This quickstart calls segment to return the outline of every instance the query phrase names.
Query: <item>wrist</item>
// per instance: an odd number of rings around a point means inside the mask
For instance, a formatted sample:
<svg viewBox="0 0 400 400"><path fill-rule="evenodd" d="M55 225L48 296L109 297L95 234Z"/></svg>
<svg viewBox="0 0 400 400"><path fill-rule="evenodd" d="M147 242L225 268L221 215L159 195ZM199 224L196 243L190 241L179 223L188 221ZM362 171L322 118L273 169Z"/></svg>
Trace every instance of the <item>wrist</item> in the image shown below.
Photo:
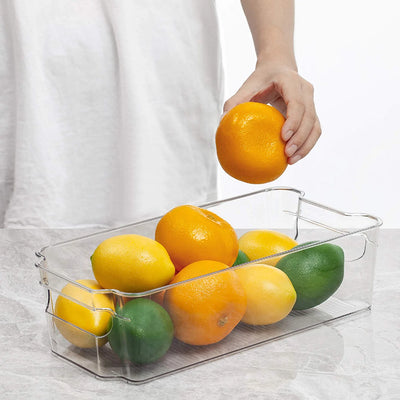
<svg viewBox="0 0 400 400"><path fill-rule="evenodd" d="M275 49L269 49L261 51L257 54L256 69L262 69L266 68L271 69L271 68L278 69L285 69L293 71L298 72L297 64L293 52L289 50L285 51L282 48L274 50Z"/></svg>

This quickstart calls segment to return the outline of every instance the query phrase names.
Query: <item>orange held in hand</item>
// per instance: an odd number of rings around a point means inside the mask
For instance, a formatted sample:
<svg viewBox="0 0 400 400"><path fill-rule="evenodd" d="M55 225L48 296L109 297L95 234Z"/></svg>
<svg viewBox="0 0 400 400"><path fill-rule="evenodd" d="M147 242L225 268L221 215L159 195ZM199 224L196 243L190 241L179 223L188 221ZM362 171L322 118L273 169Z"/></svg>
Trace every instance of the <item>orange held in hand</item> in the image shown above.
<svg viewBox="0 0 400 400"><path fill-rule="evenodd" d="M172 209L161 218L156 228L155 239L165 247L177 271L191 263L202 260L212 260L221 262L230 266L235 262L239 249L238 240L235 231L229 223L211 211L194 206L188 205L183 205Z"/></svg>
<svg viewBox="0 0 400 400"><path fill-rule="evenodd" d="M171 284L184 281L217 271L222 272L181 284L166 291L164 305L171 317L175 328L175 336L180 340L188 344L197 345L206 345L218 342L228 335L244 316L246 309L246 297L245 292L236 273L223 263L212 261L204 260L188 265L176 275Z"/></svg>
<svg viewBox="0 0 400 400"><path fill-rule="evenodd" d="M244 182L256 184L270 182L278 178L285 170L287 166L287 157L285 153L285 143L281 137L281 130L285 120L282 114L270 105L254 102L247 102L238 105L229 111L222 119L216 133L216 146L218 159L223 169L233 177Z"/></svg>

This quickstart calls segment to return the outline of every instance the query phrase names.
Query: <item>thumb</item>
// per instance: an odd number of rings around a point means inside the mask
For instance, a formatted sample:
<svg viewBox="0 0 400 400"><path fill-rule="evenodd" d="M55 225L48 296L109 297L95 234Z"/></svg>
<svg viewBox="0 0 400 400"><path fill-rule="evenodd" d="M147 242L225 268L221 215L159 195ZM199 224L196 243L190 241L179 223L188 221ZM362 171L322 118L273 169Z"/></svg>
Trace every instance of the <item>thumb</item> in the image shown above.
<svg viewBox="0 0 400 400"><path fill-rule="evenodd" d="M224 107L223 108L224 115L236 106L244 102L250 101L250 99L255 95L245 87L241 87L237 92L224 103Z"/></svg>

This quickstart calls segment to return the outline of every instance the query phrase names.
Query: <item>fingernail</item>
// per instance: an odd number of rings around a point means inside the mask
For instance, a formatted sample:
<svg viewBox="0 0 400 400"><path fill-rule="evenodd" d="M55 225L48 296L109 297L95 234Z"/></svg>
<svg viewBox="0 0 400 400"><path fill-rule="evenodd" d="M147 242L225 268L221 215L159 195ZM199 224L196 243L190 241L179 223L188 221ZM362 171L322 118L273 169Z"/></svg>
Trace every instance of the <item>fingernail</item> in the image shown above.
<svg viewBox="0 0 400 400"><path fill-rule="evenodd" d="M296 145L292 144L286 151L286 155L289 157L293 155L296 151L298 147Z"/></svg>
<svg viewBox="0 0 400 400"><path fill-rule="evenodd" d="M292 131L294 130L289 130L285 132L282 135L282 137L284 141L288 141L292 136L294 132Z"/></svg>
<svg viewBox="0 0 400 400"><path fill-rule="evenodd" d="M291 163L292 165L299 161L301 158L301 156L299 155L294 156L290 161L290 165Z"/></svg>

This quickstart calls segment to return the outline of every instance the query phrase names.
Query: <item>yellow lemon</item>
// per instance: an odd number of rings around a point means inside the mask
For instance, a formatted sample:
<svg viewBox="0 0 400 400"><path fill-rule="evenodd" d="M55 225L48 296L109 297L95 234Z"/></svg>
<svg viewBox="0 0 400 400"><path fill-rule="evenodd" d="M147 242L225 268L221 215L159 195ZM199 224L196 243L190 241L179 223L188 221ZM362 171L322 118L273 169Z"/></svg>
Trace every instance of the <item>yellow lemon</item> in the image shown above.
<svg viewBox="0 0 400 400"><path fill-rule="evenodd" d="M281 320L289 314L295 304L297 296L294 288L290 280L287 275L277 268L264 264L250 264L250 265L235 269L247 297L247 306L246 311L241 321L253 325L263 325L272 324Z"/></svg>
<svg viewBox="0 0 400 400"><path fill-rule="evenodd" d="M159 243L154 240L144 236L133 234L128 234L111 237L105 240L96 248L91 258L93 272L97 281L103 288L116 289L123 292L142 292L166 285L172 280L175 272L175 268L165 248Z"/></svg>
<svg viewBox="0 0 400 400"><path fill-rule="evenodd" d="M296 246L297 242L288 236L279 232L267 230L253 230L242 235L239 240L239 249L247 255L251 261L266 257L278 253L289 250ZM276 257L266 260L267 264L275 266L276 264L282 257Z"/></svg>
<svg viewBox="0 0 400 400"><path fill-rule="evenodd" d="M93 293L73 284L69 283L62 290L56 301L54 314L65 321L54 318L55 325L65 339L76 346L83 348L87 348L96 347L96 338L92 335L103 336L108 332L108 325L112 315L110 311L93 310L89 308L105 308L114 310L114 304L110 295L99 293ZM98 290L103 288L95 281L86 279L75 281L88 288ZM97 339L97 344L102 347L107 341L107 337ZM63 321L69 322L69 324ZM68 296L69 298L63 296Z"/></svg>

